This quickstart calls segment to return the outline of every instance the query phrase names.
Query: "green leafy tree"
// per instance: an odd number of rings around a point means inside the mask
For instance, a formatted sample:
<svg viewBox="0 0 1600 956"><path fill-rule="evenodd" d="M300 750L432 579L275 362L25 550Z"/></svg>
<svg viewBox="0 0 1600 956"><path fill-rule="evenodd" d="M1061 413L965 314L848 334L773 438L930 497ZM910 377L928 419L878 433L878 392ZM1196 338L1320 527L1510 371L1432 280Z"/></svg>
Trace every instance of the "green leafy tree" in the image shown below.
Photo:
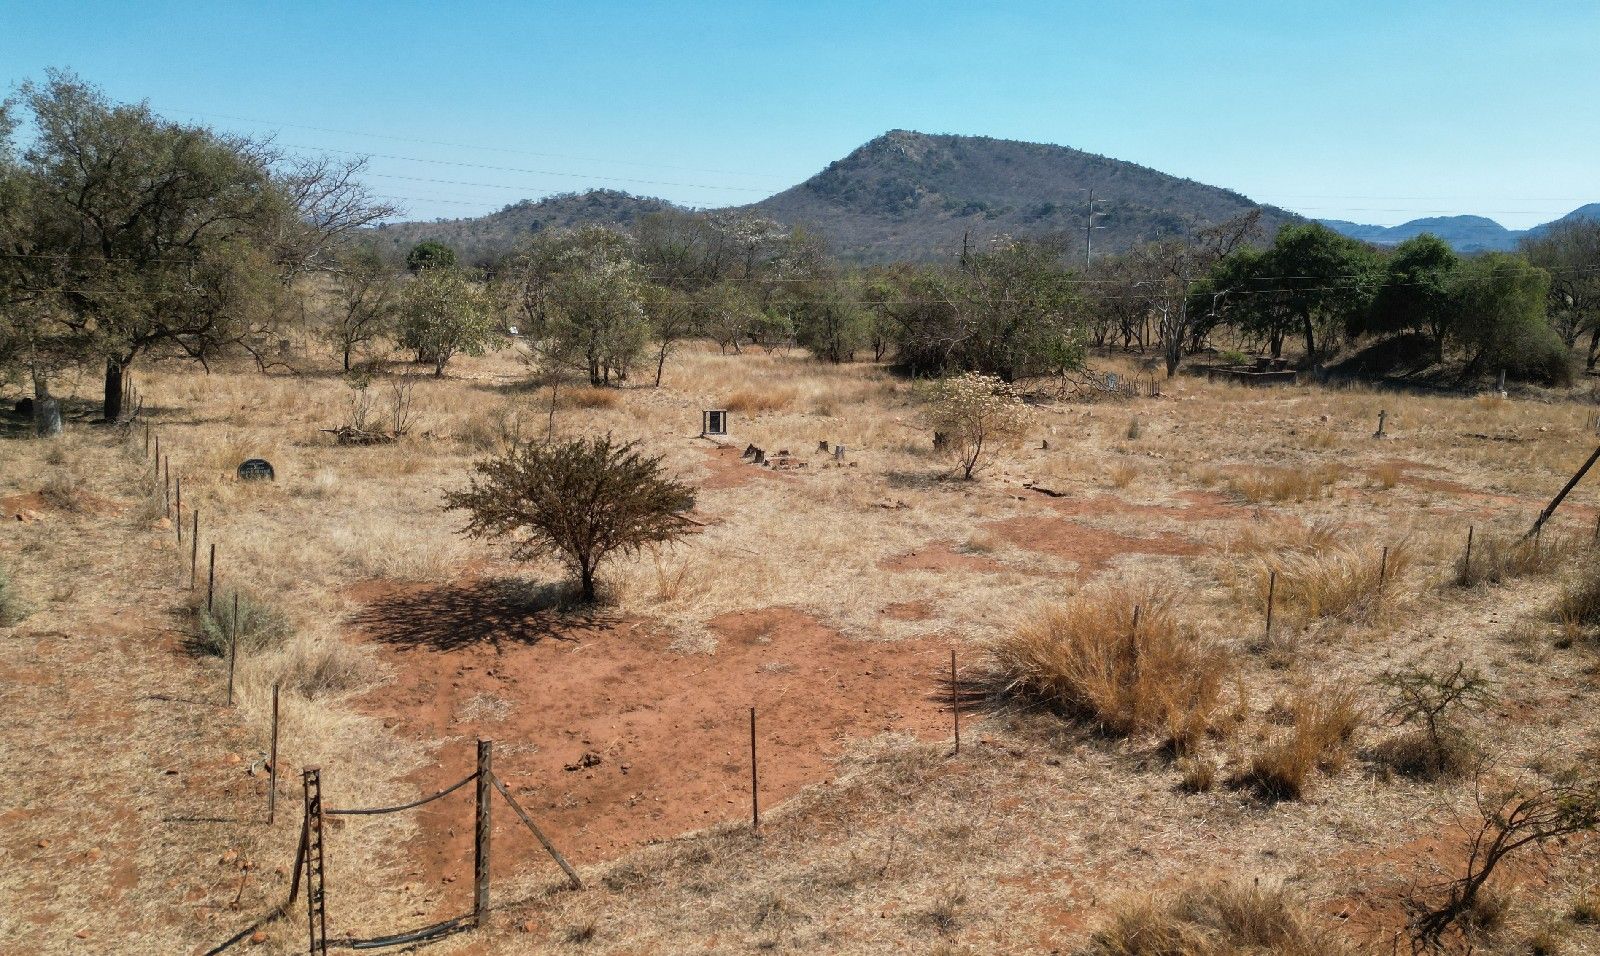
<svg viewBox="0 0 1600 956"><path fill-rule="evenodd" d="M469 489L449 494L446 508L468 511L467 535L512 539L518 560L553 554L565 562L579 581L581 600L588 604L596 601L596 570L610 555L634 553L647 545L674 540L691 530L685 517L696 501L689 487L665 475L659 457L646 456L635 442L617 443L608 435L596 438L524 445L502 456L478 462Z"/></svg>
<svg viewBox="0 0 1600 956"><path fill-rule="evenodd" d="M642 268L632 257L628 237L610 230L593 226L571 234L555 261L555 270L546 290L544 337L548 339L550 352L576 362L595 387L625 381L649 345L651 330L645 310L645 280Z"/></svg>
<svg viewBox="0 0 1600 956"><path fill-rule="evenodd" d="M1369 331L1386 332L1416 330L1426 333L1435 345L1435 362L1443 362L1446 340L1456 313L1451 291L1454 274L1460 266L1460 259L1446 242L1433 234L1424 233L1400 243L1385 264L1381 285L1374 298L1365 328Z"/></svg>
<svg viewBox="0 0 1600 956"><path fill-rule="evenodd" d="M823 281L798 285L790 293L783 309L791 318L794 336L798 344L810 350L815 357L837 364L853 359L856 352L867 346L870 338L872 315L856 301L854 291L835 281Z"/></svg>
<svg viewBox="0 0 1600 956"><path fill-rule="evenodd" d="M1377 281L1378 258L1371 248L1319 224L1309 223L1283 228L1266 251L1241 250L1223 260L1212 277L1212 289L1229 289L1228 314L1244 328L1265 333L1276 357L1280 355L1285 334L1292 328L1302 336L1307 363L1315 367L1328 340L1358 324L1366 313Z"/></svg>
<svg viewBox="0 0 1600 956"><path fill-rule="evenodd" d="M408 253L406 259L407 269L413 273L418 273L428 269L440 268L453 269L458 265L458 256L453 248L439 241L428 240L416 244Z"/></svg>
<svg viewBox="0 0 1600 956"><path fill-rule="evenodd" d="M1451 291L1455 320L1455 339L1470 357L1462 376L1504 369L1512 376L1537 378L1553 382L1565 381L1570 373L1567 367L1569 353L1545 319L1549 292L1549 273L1532 266L1521 256L1505 253L1489 253L1467 260L1454 275Z"/></svg>
<svg viewBox="0 0 1600 956"><path fill-rule="evenodd" d="M446 365L457 354L482 355L503 345L495 304L487 290L458 270L443 267L424 269L407 283L401 296L400 311L400 341L403 347L415 350L420 360L433 362L435 377L443 377Z"/></svg>

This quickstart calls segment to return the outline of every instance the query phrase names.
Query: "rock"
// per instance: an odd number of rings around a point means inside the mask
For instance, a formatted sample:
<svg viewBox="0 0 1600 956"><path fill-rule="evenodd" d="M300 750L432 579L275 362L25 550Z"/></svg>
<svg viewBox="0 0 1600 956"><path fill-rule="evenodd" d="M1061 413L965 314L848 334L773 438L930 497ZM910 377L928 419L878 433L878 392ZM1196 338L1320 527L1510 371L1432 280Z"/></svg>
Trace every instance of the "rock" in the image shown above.
<svg viewBox="0 0 1600 956"><path fill-rule="evenodd" d="M267 941L269 937L265 930L257 929L249 938L250 943L254 945L258 945Z"/></svg>
<svg viewBox="0 0 1600 956"><path fill-rule="evenodd" d="M571 772L600 765L603 761L601 755L593 751L585 751L581 757L577 762L565 765L564 770Z"/></svg>
<svg viewBox="0 0 1600 956"><path fill-rule="evenodd" d="M238 859L238 854L237 850L229 848L221 857L221 862L225 864L230 864L234 862Z"/></svg>
<svg viewBox="0 0 1600 956"><path fill-rule="evenodd" d="M228 753L224 759L224 762L228 765L238 765L242 760L241 756L236 753Z"/></svg>

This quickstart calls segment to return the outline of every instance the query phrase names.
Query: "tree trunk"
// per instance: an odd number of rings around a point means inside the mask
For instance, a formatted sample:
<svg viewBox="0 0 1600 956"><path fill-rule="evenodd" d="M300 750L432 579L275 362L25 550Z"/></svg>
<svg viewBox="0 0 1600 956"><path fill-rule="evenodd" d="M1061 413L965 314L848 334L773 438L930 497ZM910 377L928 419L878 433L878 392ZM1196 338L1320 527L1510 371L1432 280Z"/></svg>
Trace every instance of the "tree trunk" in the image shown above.
<svg viewBox="0 0 1600 956"><path fill-rule="evenodd" d="M60 435L62 431L62 421L59 402L50 395L47 379L43 372L36 369L33 373L34 391L33 416L34 433L36 438L52 438Z"/></svg>
<svg viewBox="0 0 1600 956"><path fill-rule="evenodd" d="M655 376L654 387L659 388L661 385L665 360L667 356L667 345L663 343L658 354L658 362Z"/></svg>
<svg viewBox="0 0 1600 956"><path fill-rule="evenodd" d="M343 359L343 370L348 373L351 369L351 346L347 343L344 348L342 353Z"/></svg>
<svg viewBox="0 0 1600 956"><path fill-rule="evenodd" d="M1314 323L1311 315L1306 315L1303 320L1303 332L1305 337L1307 366L1314 369L1318 367L1316 349Z"/></svg>
<svg viewBox="0 0 1600 956"><path fill-rule="evenodd" d="M1600 321L1595 326L1591 331L1591 335L1586 362L1586 370L1593 371L1600 356Z"/></svg>
<svg viewBox="0 0 1600 956"><path fill-rule="evenodd" d="M594 573L594 569L586 564L580 567L580 597L582 602L586 604L594 604L597 598Z"/></svg>
<svg viewBox="0 0 1600 956"><path fill-rule="evenodd" d="M103 399L103 417L106 422L113 423L119 419L122 412L123 392L123 377L124 367L122 362L111 357L107 362L104 378Z"/></svg>
<svg viewBox="0 0 1600 956"><path fill-rule="evenodd" d="M435 366L434 377L442 379L444 376L444 369L448 358L442 354L435 358L434 362Z"/></svg>

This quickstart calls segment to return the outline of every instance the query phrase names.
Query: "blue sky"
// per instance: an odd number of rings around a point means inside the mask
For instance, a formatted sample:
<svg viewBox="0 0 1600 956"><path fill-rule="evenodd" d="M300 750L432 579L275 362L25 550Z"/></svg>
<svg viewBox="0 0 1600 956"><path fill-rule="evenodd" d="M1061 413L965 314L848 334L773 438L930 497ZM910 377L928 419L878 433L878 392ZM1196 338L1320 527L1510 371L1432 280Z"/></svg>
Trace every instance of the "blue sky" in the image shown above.
<svg viewBox="0 0 1600 956"><path fill-rule="evenodd" d="M275 132L286 147L374 153L372 185L419 218L478 214L526 197L603 185L700 206L750 202L798 182L891 127L1067 144L1228 188L1314 216L1390 224L1432 214L1478 213L1521 228L1600 199L1600 2L1133 2L959 2L444 3L44 2L0 0L0 80L11 83L68 66L118 99L146 99L162 113L248 133Z"/></svg>

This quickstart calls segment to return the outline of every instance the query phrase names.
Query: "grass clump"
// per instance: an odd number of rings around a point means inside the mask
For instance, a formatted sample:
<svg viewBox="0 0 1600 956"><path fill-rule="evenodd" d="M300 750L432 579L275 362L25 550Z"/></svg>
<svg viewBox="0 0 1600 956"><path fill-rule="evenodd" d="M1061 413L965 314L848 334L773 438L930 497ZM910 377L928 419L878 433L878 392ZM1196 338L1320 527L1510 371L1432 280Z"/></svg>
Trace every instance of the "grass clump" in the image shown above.
<svg viewBox="0 0 1600 956"><path fill-rule="evenodd" d="M4 566L0 564L0 627L9 627L20 623L31 613L31 609L21 597L11 579L9 572Z"/></svg>
<svg viewBox="0 0 1600 956"><path fill-rule="evenodd" d="M1297 800L1305 795L1314 772L1319 769L1336 770L1366 719L1364 712L1353 692L1346 690L1322 689L1299 695L1291 706L1293 725L1288 734L1273 742L1253 756L1248 766L1234 781L1235 785L1255 790L1263 798L1271 800Z"/></svg>
<svg viewBox="0 0 1600 956"><path fill-rule="evenodd" d="M1269 953L1275 956L1346 956L1353 951L1312 923L1299 904L1280 887L1255 884L1218 883L1187 888L1166 899L1150 897L1126 904L1115 913L1108 925L1095 933L1082 953L1086 956L1256 956Z"/></svg>
<svg viewBox="0 0 1600 956"><path fill-rule="evenodd" d="M1385 596L1395 601L1400 581L1413 564L1410 547L1403 543L1390 547L1385 562L1380 548L1357 549L1345 546L1287 554L1274 561L1278 574L1278 600L1284 609L1306 620L1325 618L1359 621L1372 620L1382 608ZM1264 605L1266 596L1264 588L1261 597Z"/></svg>
<svg viewBox="0 0 1600 956"><path fill-rule="evenodd" d="M1318 499L1326 495L1330 488L1343 477L1344 469L1336 465L1322 465L1280 468L1258 468L1245 473L1229 476L1226 480L1227 487L1251 503L1278 502L1293 502Z"/></svg>
<svg viewBox="0 0 1600 956"><path fill-rule="evenodd" d="M1555 617L1570 633L1594 632L1600 626L1600 567L1591 562L1585 562L1579 576L1566 585L1557 603Z"/></svg>
<svg viewBox="0 0 1600 956"><path fill-rule="evenodd" d="M1044 704L1117 736L1157 733L1178 753L1190 753L1212 727L1229 665L1221 653L1180 631L1170 595L1149 592L1135 599L1123 594L1080 595L1061 607L1050 608L989 645L989 666L999 697Z"/></svg>
<svg viewBox="0 0 1600 956"><path fill-rule="evenodd" d="M1526 537L1492 537L1485 535L1474 543L1470 558L1464 555L1458 564L1453 582L1457 587L1473 587L1483 584L1498 584L1520 578L1547 573L1566 565L1581 547L1569 539Z"/></svg>
<svg viewBox="0 0 1600 956"><path fill-rule="evenodd" d="M247 592L237 591L218 595L213 609L202 605L197 610L199 633L193 641L196 652L207 655L226 657L237 633L239 654L247 655L280 647L292 631L287 617L279 608ZM237 620L234 611L234 601L237 600Z"/></svg>
<svg viewBox="0 0 1600 956"><path fill-rule="evenodd" d="M729 392L724 402L724 408L730 412L754 415L781 411L789 407L796 397L796 392L789 388L777 388L757 389L749 387L742 387Z"/></svg>

